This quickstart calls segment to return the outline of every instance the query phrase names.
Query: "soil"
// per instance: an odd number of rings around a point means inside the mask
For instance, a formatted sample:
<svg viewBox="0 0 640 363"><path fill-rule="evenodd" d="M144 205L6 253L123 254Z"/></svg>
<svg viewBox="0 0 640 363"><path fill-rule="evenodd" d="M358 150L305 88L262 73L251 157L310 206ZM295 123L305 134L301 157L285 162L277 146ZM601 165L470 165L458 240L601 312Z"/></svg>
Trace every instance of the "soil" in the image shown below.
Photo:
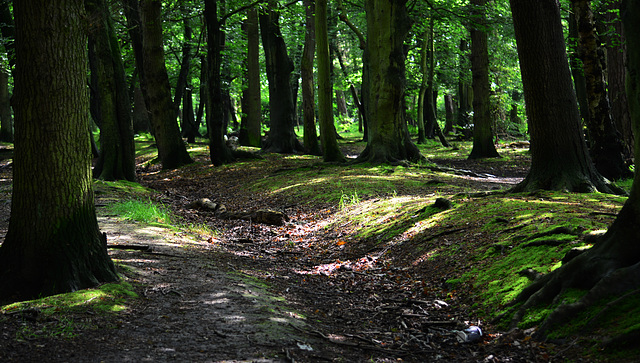
<svg viewBox="0 0 640 363"><path fill-rule="evenodd" d="M159 172L157 166L146 166L138 171L139 183L160 192L157 197L187 222L207 224L219 232L216 236L194 236L186 232L121 221L98 207L100 225L112 245L125 244L148 245L152 251L109 249L111 257L120 264L123 276L134 285L140 296L126 312L117 314L78 313L72 317L77 323L77 336L70 338L53 337L16 340L16 332L28 323L35 331L47 323L38 317L0 316L0 362L13 362L384 362L524 362L563 361L570 352L567 347L535 343L522 332L503 334L473 315L469 307L472 301L451 290L444 281L459 274L460 263L453 259L444 264L414 269L400 258L395 265L385 261L380 251L370 250L366 241L357 247L345 248L334 242L349 233L348 229L325 228L337 206L300 204L247 191L239 181L267 177L285 166L276 158L264 168L233 166L213 170L205 159L177 171ZM223 220L212 213L185 208L188 203L203 197L225 204L229 211L266 207L286 212L291 219L283 226L262 225L243 220ZM484 164L461 160L438 160L444 165L492 174L492 179L468 177L464 183L478 183L478 189L502 188L518 181L527 173L525 163L482 170ZM460 344L456 332L473 325L485 331L480 341ZM0 205L0 234L5 235L9 214L9 201ZM10 186L10 163L0 166L4 191ZM468 234L449 230L448 238L457 238L462 244ZM109 202L98 197L97 206Z"/></svg>

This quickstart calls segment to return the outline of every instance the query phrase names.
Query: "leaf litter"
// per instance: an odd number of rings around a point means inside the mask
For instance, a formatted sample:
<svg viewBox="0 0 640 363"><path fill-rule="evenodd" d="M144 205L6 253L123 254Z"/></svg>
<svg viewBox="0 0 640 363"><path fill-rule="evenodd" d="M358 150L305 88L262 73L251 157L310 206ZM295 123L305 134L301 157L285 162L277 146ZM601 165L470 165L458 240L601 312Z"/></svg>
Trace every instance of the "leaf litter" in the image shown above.
<svg viewBox="0 0 640 363"><path fill-rule="evenodd" d="M255 181L301 167L318 167L315 160L291 160L281 156L268 156L264 162L234 164L213 169L205 159L177 170L160 172L159 167L147 164L139 173L139 183L158 192L151 197L169 207L186 224L206 224L216 235L196 235L170 229L156 229L151 233L137 223L101 215L100 224L112 244L134 243L152 246L152 251L109 250L124 277L135 285L142 298L133 301L126 312L115 315L94 315L74 339L40 338L33 341L15 341L15 332L28 322L1 315L0 361L31 361L116 362L132 361L249 362L399 362L536 362L565 360L573 352L562 345L535 343L523 331L501 332L477 315L472 307L475 297L449 281L472 269L475 244L491 245L491 236L478 222L436 225L425 232L406 231L381 242L377 236L361 236L355 223L335 223L340 208L336 202L309 202L288 198L286 193L276 194L247 189L247 181ZM444 164L493 175L491 180L462 177L444 187L439 183L424 183L421 188L402 188L402 195L441 195L443 188L458 186L478 190L502 188L525 175L524 163L496 168L461 160L439 160ZM268 208L284 212L291 219L282 226L259 224L250 220L222 219L212 213L187 208L189 203L205 197L233 212ZM482 328L482 336L470 342L458 339L468 327ZM459 247L454 255L434 260L439 245ZM420 252L413 241L421 238ZM6 204L1 213L8 217Z"/></svg>

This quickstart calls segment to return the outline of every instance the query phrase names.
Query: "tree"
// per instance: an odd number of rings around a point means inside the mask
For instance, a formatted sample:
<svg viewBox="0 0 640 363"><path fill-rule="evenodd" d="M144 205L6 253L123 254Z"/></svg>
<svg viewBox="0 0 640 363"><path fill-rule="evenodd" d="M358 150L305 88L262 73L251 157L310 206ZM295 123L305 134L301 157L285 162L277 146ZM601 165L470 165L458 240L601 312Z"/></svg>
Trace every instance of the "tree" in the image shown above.
<svg viewBox="0 0 640 363"><path fill-rule="evenodd" d="M604 71L598 51L598 42L590 2L586 0L570 0L577 23L578 41L578 51L584 73L588 101L589 115L587 122L590 155L598 171L607 178L614 180L630 176L629 170L625 164L623 156L623 144L612 118Z"/></svg>
<svg viewBox="0 0 640 363"><path fill-rule="evenodd" d="M125 77L125 73L118 42L106 3L102 0L86 0L85 5L91 21L92 26L89 32L89 49L92 78L96 82L91 86L97 103L94 117L100 127L100 154L94 170L94 177L106 180L136 180L135 167L135 152L133 127L131 115L131 107Z"/></svg>
<svg viewBox="0 0 640 363"><path fill-rule="evenodd" d="M613 192L614 188L596 171L590 158L582 134L578 109L568 64L558 4L556 0L543 0L534 2L527 0L510 0L523 84L531 146L531 168L526 178L513 189L513 191L530 191L539 189L587 192L597 190L603 192Z"/></svg>
<svg viewBox="0 0 640 363"><path fill-rule="evenodd" d="M640 227L640 173L636 173L629 197L610 228L592 248L573 258L556 270L536 280L517 297L514 303L522 303L514 317L514 323L521 319L525 311L531 307L551 303L566 290L572 288L585 289L589 291L578 302L571 304L561 304L551 313L537 331L538 336L544 336L554 327L576 317L578 313L585 311L587 307L602 300L637 292L640 285ZM640 149L638 139L640 128L640 23L636 20L640 19L640 2L627 0L623 2L622 10L624 29L627 36L628 58L628 68L627 89L630 111L636 137L635 157L640 159ZM636 344L639 329L636 327L628 330L620 336L613 339L613 343L626 344Z"/></svg>
<svg viewBox="0 0 640 363"><path fill-rule="evenodd" d="M306 26L305 41L301 60L302 96L303 119L304 131L303 142L306 152L313 155L321 155L321 152L316 131L316 122L314 80L314 60L316 46L315 15L315 2L311 0L305 0L303 4L305 8Z"/></svg>
<svg viewBox="0 0 640 363"><path fill-rule="evenodd" d="M226 133L224 119L224 115L222 93L221 68L221 53L225 40L225 35L221 28L222 22L218 19L217 0L205 0L205 16L207 27L207 45L208 49L207 70L208 97L207 102L207 116L206 116L209 133L210 159L215 166L219 166L235 160L230 150L223 139Z"/></svg>
<svg viewBox="0 0 640 363"><path fill-rule="evenodd" d="M244 114L241 121L240 143L244 145L259 147L261 146L261 101L260 78L259 49L259 35L258 12L255 7L247 10L247 18L244 24L247 38L247 46L245 74L245 88L243 92L242 103L242 109Z"/></svg>
<svg viewBox="0 0 640 363"><path fill-rule="evenodd" d="M609 2L612 11L607 11L606 20L614 29L607 38L607 49L606 53L607 59L607 82L611 107L611 113L617 129L622 135L622 139L624 142L624 155L626 160L632 160L634 151L634 137L627 105L628 103L625 91L625 78L626 74L624 61L626 52L626 47L621 21L615 12L620 6L620 0Z"/></svg>
<svg viewBox="0 0 640 363"><path fill-rule="evenodd" d="M291 84L291 74L294 69L294 65L287 53L287 49L282 36L279 24L279 16L276 9L278 5L276 1L270 0L267 7L263 9L259 16L263 48L265 55L265 63L269 89L270 125L270 131L267 140L263 146L263 150L267 152L286 153L292 153L305 150L296 138L294 129L295 121L295 110Z"/></svg>
<svg viewBox="0 0 640 363"><path fill-rule="evenodd" d="M95 212L92 177L90 167L90 143L88 135L88 95L86 86L87 62L84 5L82 0L67 0L51 1L23 0L14 3L16 30L16 57L14 106L16 121L13 190L10 223L6 238L0 249L0 297L21 299L72 291L118 280L115 268L107 253L105 237L100 233Z"/></svg>
<svg viewBox="0 0 640 363"><path fill-rule="evenodd" d="M169 81L165 64L162 30L161 0L141 0L140 9L143 36L142 47L142 52L144 75L148 104L154 135L158 150L158 155L164 169L173 169L193 162L181 137L177 121L177 113L172 100Z"/></svg>
<svg viewBox="0 0 640 363"><path fill-rule="evenodd" d="M488 53L488 43L486 13L485 8L488 0L471 0L472 11L474 23L471 26L471 53L472 75L473 101L473 121L474 125L473 136L473 147L468 159L475 159L493 157L500 157L494 146L490 108L489 58Z"/></svg>
<svg viewBox="0 0 640 363"><path fill-rule="evenodd" d="M317 45L318 87L318 110L321 140L324 161L329 162L343 162L345 159L337 144L336 133L333 117L332 100L331 69L327 22L327 0L316 0L316 19L315 23L316 27Z"/></svg>
<svg viewBox="0 0 640 363"><path fill-rule="evenodd" d="M358 157L358 161L367 161L375 163L390 163L394 164L407 161L416 162L423 158L415 145L410 138L404 117L403 102L405 86L405 59L404 44L410 25L406 10L406 0L367 0L365 4L367 19L367 37L366 50L370 81L370 90L367 103L369 135L366 148Z"/></svg>

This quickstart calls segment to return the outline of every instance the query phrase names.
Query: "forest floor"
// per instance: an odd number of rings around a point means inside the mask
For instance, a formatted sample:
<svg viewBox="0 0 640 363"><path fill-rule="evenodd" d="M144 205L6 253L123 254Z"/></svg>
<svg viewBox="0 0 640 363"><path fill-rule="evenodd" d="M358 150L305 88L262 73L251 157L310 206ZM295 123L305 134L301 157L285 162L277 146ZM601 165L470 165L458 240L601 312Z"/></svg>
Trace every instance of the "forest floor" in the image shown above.
<svg viewBox="0 0 640 363"><path fill-rule="evenodd" d="M527 174L528 154L504 148L507 158L481 162L466 160L465 149L426 156L439 164L459 171L438 172L418 167L359 167L357 175L350 172L351 167L325 165L314 157L265 155L263 160L243 161L213 169L204 154L196 157L196 163L173 171L163 171L143 156L139 158L138 182L151 191L97 183L97 203L100 228L107 233L109 246L149 246L148 250L109 248L111 257L137 297L118 297L111 312L89 308L103 297L84 298L74 309L57 309L52 302L32 309L27 302L14 311L6 307L0 317L0 362L362 362L534 362L593 361L590 350L571 341L543 343L533 341L525 329L507 333L492 325L474 306L479 296L454 281L475 268L478 246L494 246L496 232L483 228L494 219L444 220L417 231L412 228L443 212L430 210L436 197L448 198L458 205L484 204L483 197L472 198L469 193L510 188ZM125 220L107 209L109 204L135 197L160 202L179 217L174 226ZM233 212L267 209L284 213L288 217L282 225L271 225L244 219L221 218L232 215L194 208L192 202L205 197ZM10 201L10 163L0 164L1 182L0 234L6 233ZM478 325L484 333L479 341L460 343L456 332ZM344 144L346 154L356 154L362 144ZM192 226L205 225L198 233ZM620 208L619 203L604 212ZM328 195L340 198L313 198Z"/></svg>

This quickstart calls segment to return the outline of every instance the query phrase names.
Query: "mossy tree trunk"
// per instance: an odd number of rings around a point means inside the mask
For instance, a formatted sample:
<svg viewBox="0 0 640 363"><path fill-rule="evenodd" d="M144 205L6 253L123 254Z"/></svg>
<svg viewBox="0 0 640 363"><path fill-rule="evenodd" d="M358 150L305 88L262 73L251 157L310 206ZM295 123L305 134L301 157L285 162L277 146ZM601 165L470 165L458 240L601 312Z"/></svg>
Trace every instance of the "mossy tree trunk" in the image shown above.
<svg viewBox="0 0 640 363"><path fill-rule="evenodd" d="M625 163L623 155L623 144L619 133L612 119L611 110L603 66L604 61L598 54L598 42L594 20L594 15L591 9L590 1L584 0L570 0L577 24L578 40L578 51L584 73L588 100L589 114L587 127L590 144L589 148L591 157L597 170L608 179L615 180L631 176L630 172Z"/></svg>
<svg viewBox="0 0 640 363"><path fill-rule="evenodd" d="M293 95L291 84L291 75L294 69L294 65L287 52L287 48L280 30L279 20L278 5L276 1L270 0L267 7L259 14L262 41L265 57L265 64L269 87L270 127L270 132L263 148L265 152L290 153L304 151L303 147L297 139L294 128L295 124L295 111Z"/></svg>
<svg viewBox="0 0 640 363"><path fill-rule="evenodd" d="M135 151L133 125L131 115L131 106L125 78L125 73L118 42L106 3L102 0L86 0L85 4L88 15L92 20L89 32L89 47L91 72L95 73L91 79L96 81L92 87L95 91L97 108L94 116L100 126L100 142L101 150L94 171L94 177L106 180L122 180L135 181Z"/></svg>
<svg viewBox="0 0 640 363"><path fill-rule="evenodd" d="M523 84L531 146L531 168L526 178L512 190L516 192L542 189L587 192L595 191L612 192L616 191L596 170L589 156L582 132L578 108L567 59L558 3L554 0L531 1L527 0L510 0Z"/></svg>
<svg viewBox="0 0 640 363"><path fill-rule="evenodd" d="M259 33L258 12L256 8L247 9L247 18L245 22L245 28L247 40L246 75L245 77L246 87L243 92L242 103L242 109L244 114L241 120L241 136L240 140L241 144L249 146L260 147L262 142L261 137L261 101L260 78L259 49Z"/></svg>
<svg viewBox="0 0 640 363"><path fill-rule="evenodd" d="M378 0L366 0L365 5L367 17L367 36L366 51L370 91L368 92L366 105L368 114L368 136L367 145L356 161L360 162L387 163L393 164L419 161L423 158L415 144L411 141L404 117L403 102L406 81L405 76L405 59L403 46L411 24L406 11L406 1Z"/></svg>
<svg viewBox="0 0 640 363"><path fill-rule="evenodd" d="M331 78L331 61L328 35L327 8L327 0L316 0L316 18L317 54L318 80L318 109L321 143L323 154L323 160L327 162L344 162L345 158L338 146L336 135L337 135L333 117L332 87Z"/></svg>
<svg viewBox="0 0 640 363"><path fill-rule="evenodd" d="M473 122L474 126L473 135L473 147L468 159L475 159L495 157L499 157L494 144L490 106L489 58L488 53L488 39L487 30L486 11L485 6L489 0L471 0L473 19L473 23L470 30L471 36L471 51L473 102Z"/></svg>
<svg viewBox="0 0 640 363"><path fill-rule="evenodd" d="M162 29L161 0L142 0L140 5L143 39L142 53L146 93L148 97L148 105L159 157L164 169L173 169L193 162L181 137L177 121L177 113L172 100L169 80L165 64Z"/></svg>
<svg viewBox="0 0 640 363"><path fill-rule="evenodd" d="M105 240L99 230L94 207L93 184L90 166L91 154L88 130L88 96L86 84L87 63L84 3L80 0L39 1L22 0L14 3L16 26L16 85L14 99L16 122L12 202L9 228L4 242L0 248L0 296L4 299L21 299L72 291L118 280L114 266L107 253Z"/></svg>
<svg viewBox="0 0 640 363"><path fill-rule="evenodd" d="M550 305L567 289L574 288L590 290L578 302L571 304L562 304L551 313L537 331L538 336L542 337L551 330L571 319L591 305L599 302L603 299L620 296L640 288L640 203L640 173L636 173L630 195L616 219L607 232L593 247L574 258L556 270L540 278L524 290L513 303L522 303L513 318L514 326L525 315L528 309L541 305ZM628 45L628 74L627 91L630 111L636 137L635 157L640 159L640 149L638 139L640 128L640 23L636 20L640 19L640 3L633 1L626 1L626 8L623 4L622 13ZM614 338L615 342L637 344L637 337L640 332L639 328L630 329L622 336Z"/></svg>

